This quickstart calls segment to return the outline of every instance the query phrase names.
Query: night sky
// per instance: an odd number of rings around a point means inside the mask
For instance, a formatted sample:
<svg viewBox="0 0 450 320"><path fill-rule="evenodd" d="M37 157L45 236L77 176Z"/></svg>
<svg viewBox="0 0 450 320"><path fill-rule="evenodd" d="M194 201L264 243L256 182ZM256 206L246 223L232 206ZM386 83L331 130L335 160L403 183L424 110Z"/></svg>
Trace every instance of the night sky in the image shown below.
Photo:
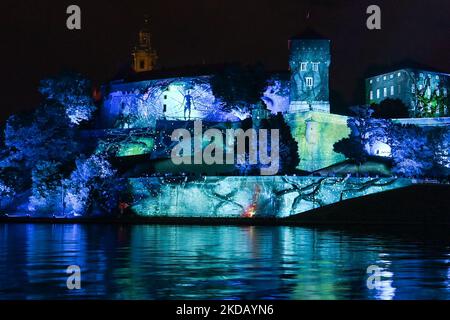
<svg viewBox="0 0 450 320"><path fill-rule="evenodd" d="M306 12L310 11L309 23L316 31L332 40L332 59L330 87L334 101L347 104L362 103L363 85L362 80L367 73L381 67L390 67L406 61L414 61L445 72L450 72L450 0L374 0L342 1L320 0L311 1L293 0L195 0L183 1L153 0L137 1L133 0L49 1L2 0L0 5L1 15L1 92L0 119L4 120L11 113L33 109L39 103L38 80L65 70L73 70L83 73L98 84L109 79L130 63L130 52L145 13L150 15L154 46L160 58L159 65L166 68L203 64L216 64L226 62L238 62L247 63L262 62L268 70L286 70L288 65L287 39L300 32L306 27ZM72 32L66 28L66 7L71 4L80 5L82 12L82 30ZM366 28L366 7L371 4L380 5L382 12L382 31L371 31Z"/></svg>

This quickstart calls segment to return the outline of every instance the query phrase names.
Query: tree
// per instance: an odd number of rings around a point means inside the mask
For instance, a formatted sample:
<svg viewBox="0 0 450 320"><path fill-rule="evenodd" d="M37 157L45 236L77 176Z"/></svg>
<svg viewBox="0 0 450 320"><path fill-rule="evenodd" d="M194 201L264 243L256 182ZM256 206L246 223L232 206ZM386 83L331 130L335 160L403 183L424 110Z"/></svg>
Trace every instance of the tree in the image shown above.
<svg viewBox="0 0 450 320"><path fill-rule="evenodd" d="M447 127L435 127L433 128L427 128L426 133L428 140L428 146L432 153L432 158L433 166L430 170L429 173L434 176L448 176L450 167L450 129Z"/></svg>
<svg viewBox="0 0 450 320"><path fill-rule="evenodd" d="M66 192L64 200L68 211L72 215L86 215L92 210L94 205L98 205L103 212L109 213L117 206L119 194L121 190L121 184L117 176L117 172L112 167L108 160L101 155L93 155L88 158L79 158L76 162L76 168L72 173L69 178L64 181Z"/></svg>
<svg viewBox="0 0 450 320"><path fill-rule="evenodd" d="M391 99L387 98L378 104L372 104L371 106L374 111L372 116L375 118L387 119L398 118L409 118L409 112L408 108L401 100L397 99Z"/></svg>
<svg viewBox="0 0 450 320"><path fill-rule="evenodd" d="M273 162L275 154L272 153L272 144L271 130L274 129L278 130L279 136L279 140L277 141L278 155L278 162L279 166L277 174L291 174L296 172L296 168L300 161L298 153L298 145L294 138L292 137L290 129L283 116L280 112L275 115L270 115L268 119L262 120L260 129L264 129L267 130L267 145L268 151L264 150L272 159ZM235 153L236 157L235 162L235 166L239 174L242 175L259 174L261 168L266 166L260 163L259 155L261 154L260 136L261 132L256 132L254 143L246 143L246 152L243 154L237 154L237 149L235 145ZM242 121L240 128L245 131L252 128L252 119L249 118ZM249 152L250 150L257 155L257 164L249 164L250 156Z"/></svg>
<svg viewBox="0 0 450 320"><path fill-rule="evenodd" d="M30 209L34 211L46 211L55 210L55 198L59 191L60 181L63 176L67 176L72 168L74 159L79 152L79 145L63 109L59 104L47 102L36 110L33 114L24 116L11 116L7 121L5 132L5 145L8 153L1 163L4 169L12 170L17 178L17 192L31 188L32 192L30 199Z"/></svg>
<svg viewBox="0 0 450 320"><path fill-rule="evenodd" d="M40 211L45 212L56 211L62 208L60 199L63 174L62 163L54 161L39 161L32 170L32 195L29 200L29 209L32 211Z"/></svg>
<svg viewBox="0 0 450 320"><path fill-rule="evenodd" d="M443 167L447 168L448 170L450 167L450 128L448 127L447 127L440 130L440 133L436 139L437 141L431 146L435 146L434 151L435 158L437 163Z"/></svg>
<svg viewBox="0 0 450 320"><path fill-rule="evenodd" d="M343 154L347 158L352 159L360 163L364 162L367 156L366 151L359 138L351 133L350 137L342 139L335 143L333 147L335 152Z"/></svg>
<svg viewBox="0 0 450 320"><path fill-rule="evenodd" d="M348 138L344 138L334 144L334 151L345 155L346 157L354 160L360 164L366 161L371 146L378 142L386 142L390 131L391 123L389 120L377 119L372 118L373 111L368 105L351 107L350 110L356 115L353 117L348 117L347 124L350 129L350 134Z"/></svg>
<svg viewBox="0 0 450 320"><path fill-rule="evenodd" d="M13 115L7 121L5 132L5 145L8 150L8 155L3 163L4 166L19 166L23 165L25 169L31 170L40 161L59 161L63 163L71 161L78 152L78 145L73 131L66 120L63 109L59 105L47 103L38 108L32 115L20 116Z"/></svg>
<svg viewBox="0 0 450 320"><path fill-rule="evenodd" d="M78 125L84 121L89 121L91 118L96 108L91 93L91 89L92 87L90 81L84 78L80 74L70 73L64 73L54 78L45 79L41 81L39 91L47 100L54 101L62 105L65 109L66 116L68 117L72 125Z"/></svg>
<svg viewBox="0 0 450 320"><path fill-rule="evenodd" d="M389 144L391 147L392 158L394 163L393 172L407 177L420 176L425 176L434 164L434 156L430 141L430 135L422 128L412 125L402 126L396 125L392 127Z"/></svg>
<svg viewBox="0 0 450 320"><path fill-rule="evenodd" d="M271 115L267 121L263 121L263 127L270 129L279 129L279 163L280 167L279 174L290 174L295 172L297 165L301 162L298 153L298 144L292 136L290 127L289 127L281 113L277 113L276 115Z"/></svg>
<svg viewBox="0 0 450 320"><path fill-rule="evenodd" d="M243 67L237 64L232 64L226 66L219 72L214 75L211 79L211 88L214 96L223 103L224 111L231 112L229 111L238 110L240 112L250 114L251 106L259 101L263 95L268 85L268 77L262 65L258 64L253 66L249 66Z"/></svg>
<svg viewBox="0 0 450 320"><path fill-rule="evenodd" d="M0 179L0 200L1 200L5 198L10 198L14 196L15 195L15 191L12 186L8 185L3 179Z"/></svg>

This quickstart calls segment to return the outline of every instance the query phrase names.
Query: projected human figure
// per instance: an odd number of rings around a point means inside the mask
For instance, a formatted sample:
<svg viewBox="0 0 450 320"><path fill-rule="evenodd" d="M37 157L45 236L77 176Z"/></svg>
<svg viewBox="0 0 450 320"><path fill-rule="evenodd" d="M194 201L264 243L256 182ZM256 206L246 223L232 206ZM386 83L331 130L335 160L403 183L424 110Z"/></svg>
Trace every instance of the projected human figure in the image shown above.
<svg viewBox="0 0 450 320"><path fill-rule="evenodd" d="M187 119L190 120L191 114L192 97L189 90L188 90L185 96L184 97L185 102L184 105L184 119L186 120L186 113L188 113L188 117Z"/></svg>

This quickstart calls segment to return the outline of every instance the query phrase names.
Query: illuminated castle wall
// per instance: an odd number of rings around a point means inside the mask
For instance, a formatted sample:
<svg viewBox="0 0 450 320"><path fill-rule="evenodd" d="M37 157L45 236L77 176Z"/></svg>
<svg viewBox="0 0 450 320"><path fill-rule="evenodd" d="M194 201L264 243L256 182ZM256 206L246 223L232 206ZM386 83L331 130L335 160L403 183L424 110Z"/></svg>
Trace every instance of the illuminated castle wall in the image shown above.
<svg viewBox="0 0 450 320"><path fill-rule="evenodd" d="M102 126L106 128L154 128L157 120L191 120L220 121L238 121L246 118L250 114L241 112L237 109L230 112L225 112L221 103L217 101L212 92L210 82L211 75L202 76L167 78L161 78L152 80L134 81L120 80L111 82L105 90L105 96L104 103L102 107ZM262 97L271 113L286 112L289 105L289 93L288 82L275 76Z"/></svg>
<svg viewBox="0 0 450 320"><path fill-rule="evenodd" d="M196 217L285 217L348 199L407 186L412 184L412 180L393 178L358 178L336 177L294 177L279 176L211 177L193 178L184 177L174 178L157 177L129 179L130 191L133 195L133 203L132 210L141 216Z"/></svg>
<svg viewBox="0 0 450 320"><path fill-rule="evenodd" d="M324 168L345 160L342 154L334 152L332 145L351 133L347 125L348 117L330 113L329 92L329 68L331 60L330 41L312 33L308 32L289 40L289 61L290 71L288 77L284 74L274 74L262 98L272 113L282 112L298 145L299 158L298 169L310 172ZM124 79L111 82L104 89L104 103L102 109L103 128L132 129L154 129L158 120L177 121L194 120L199 119L212 122L236 122L251 116L248 112L242 112L237 108L231 111L225 111L220 101L213 95L210 84L211 72L207 72L200 75L174 76L168 73L157 73L153 71L139 78ZM387 98L399 98L409 106L412 119L393 119L396 123L413 123L420 126L449 126L449 75L445 74L409 69L402 69L398 71L366 79L366 97L368 103L378 103ZM118 156L147 153L155 141L147 139L145 143L135 141L119 152ZM389 147L381 143L370 147L370 151L375 155L389 156ZM430 121L430 117L436 117L435 121Z"/></svg>
<svg viewBox="0 0 450 320"><path fill-rule="evenodd" d="M340 115L321 112L310 111L306 112L288 113L285 117L291 128L291 133L298 145L298 151L300 162L297 168L304 171L314 171L334 164L346 160L343 155L334 151L333 148L334 143L349 136L350 130L347 125L347 121L348 117Z"/></svg>
<svg viewBox="0 0 450 320"><path fill-rule="evenodd" d="M330 40L323 39L295 38L289 41L290 52L289 63L291 76L290 85L290 112L315 111L326 112L330 112L329 95L329 76L330 54Z"/></svg>
<svg viewBox="0 0 450 320"><path fill-rule="evenodd" d="M431 117L446 117L450 115L450 98L449 94L450 86L450 75L436 72L413 69L401 69L396 71L371 77L366 79L366 104L379 103L387 98L394 99L400 99L408 107L409 111L410 117L420 118Z"/></svg>
<svg viewBox="0 0 450 320"><path fill-rule="evenodd" d="M331 60L330 49L330 40L324 39L310 30L290 40L289 44L290 54L289 58L290 74L290 102L289 111L285 117L291 129L292 135L297 142L300 162L296 168L306 171L314 171L345 160L344 155L334 152L333 144L343 138L347 137L349 133L347 126L347 117L339 115L330 114L329 91L329 68Z"/></svg>

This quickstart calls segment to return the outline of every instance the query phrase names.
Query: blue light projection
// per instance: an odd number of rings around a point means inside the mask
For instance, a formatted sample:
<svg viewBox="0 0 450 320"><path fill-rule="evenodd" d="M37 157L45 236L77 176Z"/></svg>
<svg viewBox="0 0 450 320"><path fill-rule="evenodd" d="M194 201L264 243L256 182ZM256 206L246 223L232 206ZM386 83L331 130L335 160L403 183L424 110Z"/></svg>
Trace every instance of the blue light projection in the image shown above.
<svg viewBox="0 0 450 320"><path fill-rule="evenodd" d="M377 178L281 176L266 177L258 176L236 177L208 177L193 179L186 177L172 178L154 177L129 179L130 191L133 196L132 210L141 216L205 217L275 217L280 218L303 212L347 199L353 198L406 186L413 184L410 179L396 178Z"/></svg>
<svg viewBox="0 0 450 320"><path fill-rule="evenodd" d="M124 128L144 128L149 127L154 128L157 120L163 119L168 120L184 120L227 121L239 121L250 116L249 112L241 112L237 107L228 112L224 110L222 103L215 98L212 92L210 82L210 76L201 76L199 77L191 77L144 81L136 83L112 83L102 108L102 117L107 127ZM287 112L289 105L289 83L285 80L274 78L270 82L262 98L267 104L272 113Z"/></svg>

